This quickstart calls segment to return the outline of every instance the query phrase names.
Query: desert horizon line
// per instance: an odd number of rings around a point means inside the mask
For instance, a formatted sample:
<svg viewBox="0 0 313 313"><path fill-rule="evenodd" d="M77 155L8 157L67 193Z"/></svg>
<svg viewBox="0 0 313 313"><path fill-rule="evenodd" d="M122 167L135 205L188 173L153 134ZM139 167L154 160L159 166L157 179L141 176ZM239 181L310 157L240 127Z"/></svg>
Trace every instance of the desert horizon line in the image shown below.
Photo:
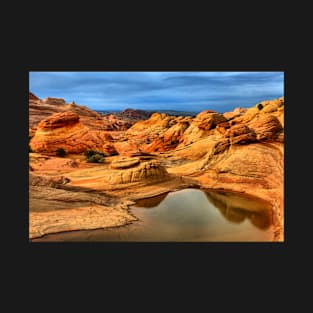
<svg viewBox="0 0 313 313"><path fill-rule="evenodd" d="M255 103L245 104L247 105L242 105L236 106L238 105L230 106L229 104L230 109L225 110L217 109L213 109L214 105L209 105L205 107L207 108L201 109L193 109L192 107L188 110L184 108L171 108L173 107L165 108L161 108L151 107L143 108L142 106L130 105L126 105L122 107L112 108L95 108L91 105L76 102L75 99L68 100L64 97L55 97L51 95L44 97L40 97L35 93L29 89L29 92L37 97L41 100L44 100L50 98L59 99L63 99L67 103L74 103L77 105L88 107L90 109L99 112L119 112L127 110L138 110L150 112L158 112L158 111L162 112L169 111L178 112L182 112L199 113L208 110L212 110L218 113L223 113L232 111L238 108L246 109L256 105L260 102L266 101L270 101L286 97L284 94L270 98L265 98L260 100Z"/></svg>

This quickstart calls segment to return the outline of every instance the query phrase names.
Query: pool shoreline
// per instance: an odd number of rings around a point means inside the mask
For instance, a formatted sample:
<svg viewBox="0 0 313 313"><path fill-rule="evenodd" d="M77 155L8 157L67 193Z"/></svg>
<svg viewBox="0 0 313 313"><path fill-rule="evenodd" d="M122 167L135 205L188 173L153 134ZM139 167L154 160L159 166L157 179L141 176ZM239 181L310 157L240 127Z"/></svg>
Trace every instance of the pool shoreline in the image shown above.
<svg viewBox="0 0 313 313"><path fill-rule="evenodd" d="M136 201L155 198L155 197L170 193L187 189L193 189L198 190L206 192L229 193L235 195L237 195L246 199L255 200L259 202L262 202L266 205L272 207L272 203L262 198L246 192L239 191L235 191L230 189L224 188L204 188L196 184L189 184L187 187L185 183L183 186L176 187L169 190L165 190L161 191L151 194L147 194L146 196L134 197L129 197L129 204L125 206L125 210L126 210L128 214L133 215L134 219L118 225L114 225L106 227L89 228L81 229L76 229L64 231L60 231L50 232L41 236L31 238L31 242L40 242L40 239L46 238L50 235L61 234L59 235L75 232L81 232L97 230L105 230L110 231L119 228L123 228L139 221L139 217L132 213L132 208L136 206ZM108 243L112 241L102 241ZM276 230L274 227L274 234ZM135 242L141 242L140 240ZM274 241L275 236L272 240ZM116 242L115 240L111 242ZM128 242L130 243L134 241Z"/></svg>

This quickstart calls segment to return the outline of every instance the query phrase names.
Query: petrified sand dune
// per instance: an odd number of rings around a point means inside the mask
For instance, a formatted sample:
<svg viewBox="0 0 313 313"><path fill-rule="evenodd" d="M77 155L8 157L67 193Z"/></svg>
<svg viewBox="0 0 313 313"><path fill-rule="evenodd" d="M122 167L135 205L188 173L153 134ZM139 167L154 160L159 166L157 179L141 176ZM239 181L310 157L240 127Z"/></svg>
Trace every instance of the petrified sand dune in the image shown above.
<svg viewBox="0 0 313 313"><path fill-rule="evenodd" d="M197 115L193 121L197 126L199 129L208 130L209 130L215 127L220 123L222 122L226 122L226 118L222 115L217 113L213 113L209 111L203 111Z"/></svg>
<svg viewBox="0 0 313 313"><path fill-rule="evenodd" d="M230 143L232 144L247 143L256 141L256 134L254 130L245 125L235 125L225 132L224 137L230 139Z"/></svg>
<svg viewBox="0 0 313 313"><path fill-rule="evenodd" d="M58 149L62 148L68 153L81 153L89 149L104 152L110 155L115 154L116 150L110 142L112 138L109 134L102 132L89 129L88 127L80 123L80 118L76 113L70 112L64 112L62 113L57 113L44 120L39 123L36 131L30 142L30 146L33 151L41 153L55 154Z"/></svg>
<svg viewBox="0 0 313 313"><path fill-rule="evenodd" d="M284 129L283 128L277 117L270 115L263 115L265 116L261 116L257 119L252 120L248 125L249 125L249 127L255 131L257 140L268 139L274 139L278 132L282 131Z"/></svg>
<svg viewBox="0 0 313 313"><path fill-rule="evenodd" d="M57 113L52 116L49 118L42 121L38 124L38 130L47 131L52 130L58 128L69 126L76 124L79 122L79 117L76 113L70 112L66 112L62 113Z"/></svg>
<svg viewBox="0 0 313 313"><path fill-rule="evenodd" d="M164 113L153 113L150 119L138 122L126 131L130 142L128 142L129 148L125 144L123 149L135 149L141 147L142 151L149 152L163 152L172 150L178 147L182 147L192 143L200 139L208 136L211 132L219 123L226 122L226 118L222 115L210 110L207 110L200 113L193 119L190 117L177 117L168 115Z"/></svg>
<svg viewBox="0 0 313 313"><path fill-rule="evenodd" d="M179 143L182 137L185 130L189 127L189 123L187 121L183 122L179 122L169 128L161 135L152 142L145 150L148 151L153 152L157 151L159 152L168 151L173 149L178 146Z"/></svg>

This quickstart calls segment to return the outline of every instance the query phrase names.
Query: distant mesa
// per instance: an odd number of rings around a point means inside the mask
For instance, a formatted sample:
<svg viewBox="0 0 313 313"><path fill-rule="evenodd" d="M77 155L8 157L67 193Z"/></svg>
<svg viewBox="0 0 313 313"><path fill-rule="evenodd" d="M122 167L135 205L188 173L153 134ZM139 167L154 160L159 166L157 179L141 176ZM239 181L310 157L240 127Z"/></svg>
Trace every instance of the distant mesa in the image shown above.
<svg viewBox="0 0 313 313"><path fill-rule="evenodd" d="M143 110L128 108L117 114L119 118L125 119L136 120L141 120L148 119L152 114L152 112L148 112Z"/></svg>
<svg viewBox="0 0 313 313"><path fill-rule="evenodd" d="M200 112L204 114L209 113L216 113L218 112L210 109L208 109Z"/></svg>

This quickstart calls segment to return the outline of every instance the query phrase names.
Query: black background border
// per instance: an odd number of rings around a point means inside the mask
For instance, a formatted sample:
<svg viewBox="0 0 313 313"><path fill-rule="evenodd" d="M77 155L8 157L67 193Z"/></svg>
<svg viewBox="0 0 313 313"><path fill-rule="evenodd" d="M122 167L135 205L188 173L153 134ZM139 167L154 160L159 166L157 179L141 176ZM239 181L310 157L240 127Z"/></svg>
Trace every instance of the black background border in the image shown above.
<svg viewBox="0 0 313 313"><path fill-rule="evenodd" d="M22 57L16 59L14 68L7 80L11 82L10 101L11 116L15 117L16 131L10 134L10 149L16 158L15 173L8 178L8 186L14 186L15 196L11 198L10 209L13 214L12 223L8 224L10 231L9 247L18 255L11 261L14 268L22 277L26 274L26 284L32 280L38 283L50 280L58 284L57 279L87 286L98 280L103 281L113 277L115 287L126 282L126 289L131 289L132 281L137 279L154 281L171 280L179 284L184 284L185 279L197 279L204 282L213 280L221 292L229 289L236 290L237 286L229 281L249 283L242 289L249 294L249 286L257 284L269 287L286 281L285 275L291 256L295 250L299 241L295 239L296 231L290 221L296 221L293 211L287 208L295 206L295 198L288 192L287 184L292 183L292 151L287 147L292 146L293 137L289 129L293 112L292 90L296 83L291 64L287 60L287 54L283 53L280 40L273 38L270 42L245 40L245 44L238 48L242 42L227 41L223 46L220 42L205 47L192 45L193 48L186 49L186 45L159 45L158 49L152 45L142 51L134 50L127 40L122 46L114 46L113 51L105 45L99 48L86 42L76 50L65 48L72 46L68 43L51 48L47 42L40 45L35 42L27 44ZM286 104L285 121L285 241L281 243L209 243L205 244L125 243L30 243L28 237L28 71L90 71L137 70L188 71L285 71L285 98Z"/></svg>

